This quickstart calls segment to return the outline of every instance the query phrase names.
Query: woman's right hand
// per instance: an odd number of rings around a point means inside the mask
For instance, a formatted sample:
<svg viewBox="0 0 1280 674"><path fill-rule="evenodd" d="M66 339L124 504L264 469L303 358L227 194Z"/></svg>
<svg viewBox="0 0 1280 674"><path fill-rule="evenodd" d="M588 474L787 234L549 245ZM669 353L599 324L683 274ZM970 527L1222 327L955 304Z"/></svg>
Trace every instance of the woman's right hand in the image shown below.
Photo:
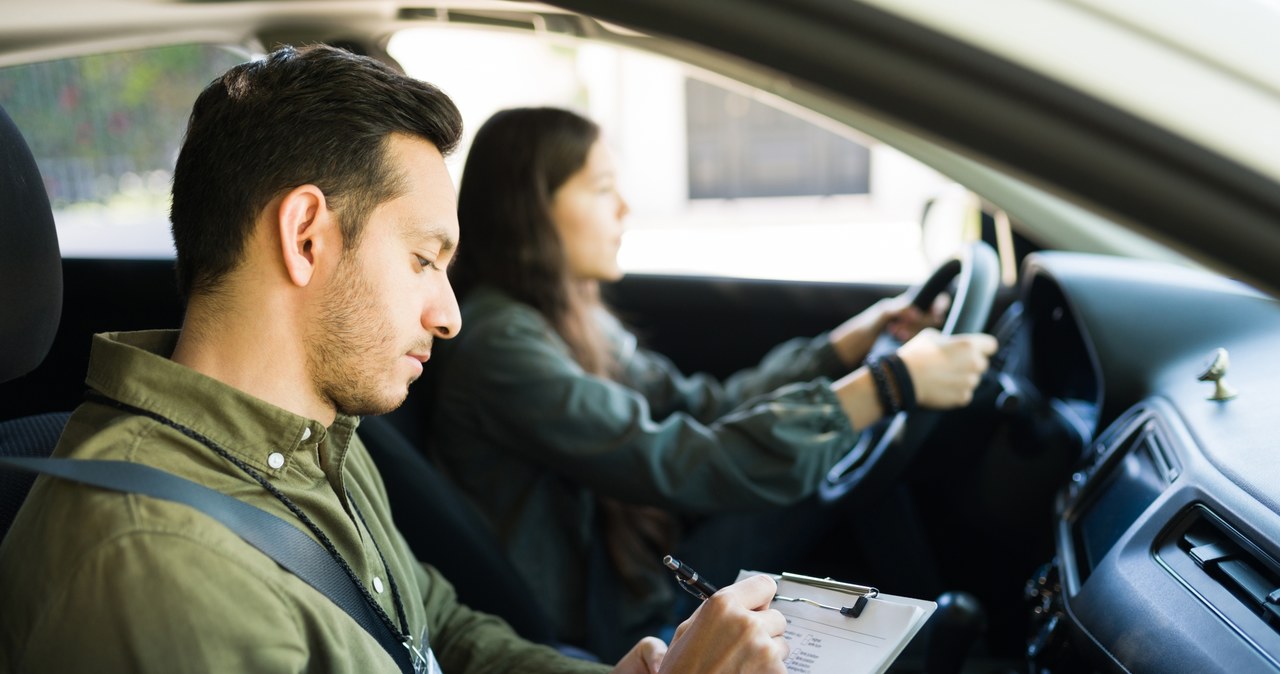
<svg viewBox="0 0 1280 674"><path fill-rule="evenodd" d="M946 336L933 329L925 329L896 351L910 375L918 404L922 407L933 409L950 409L967 405L971 400L982 374L987 369L990 356L996 352L997 340L990 335L978 333Z"/></svg>

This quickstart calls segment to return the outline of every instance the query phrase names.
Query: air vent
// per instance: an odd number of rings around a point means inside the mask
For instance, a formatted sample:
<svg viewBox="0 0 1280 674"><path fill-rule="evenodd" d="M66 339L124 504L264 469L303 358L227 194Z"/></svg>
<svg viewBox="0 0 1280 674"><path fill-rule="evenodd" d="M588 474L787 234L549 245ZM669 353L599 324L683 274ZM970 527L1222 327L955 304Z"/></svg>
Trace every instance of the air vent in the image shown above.
<svg viewBox="0 0 1280 674"><path fill-rule="evenodd" d="M401 20L422 20L435 19L439 18L439 12L434 8L407 7L399 9L398 18Z"/></svg>
<svg viewBox="0 0 1280 674"><path fill-rule="evenodd" d="M1276 563L1268 558L1264 559L1255 546L1233 531L1224 530L1224 524L1202 516L1184 532L1178 545L1205 573L1229 592L1251 612L1260 617L1276 631L1280 633L1280 574L1275 571Z"/></svg>
<svg viewBox="0 0 1280 674"><path fill-rule="evenodd" d="M1280 570L1280 564L1248 537L1203 505L1197 504L1184 511L1163 533L1155 551L1158 561L1275 667L1280 670Z"/></svg>
<svg viewBox="0 0 1280 674"><path fill-rule="evenodd" d="M522 11L437 9L429 7L404 7L399 10L398 19L407 21L420 20L445 21L454 24L465 24L484 27L516 29L524 31L553 33L581 37L587 36L588 30L584 26L585 20L580 16L552 11L542 13Z"/></svg>
<svg viewBox="0 0 1280 674"><path fill-rule="evenodd" d="M1170 450L1167 441L1157 432L1155 421L1147 422L1145 433L1145 449L1148 453L1154 466L1159 474L1163 477L1166 484L1171 483L1180 474L1180 468L1176 459Z"/></svg>

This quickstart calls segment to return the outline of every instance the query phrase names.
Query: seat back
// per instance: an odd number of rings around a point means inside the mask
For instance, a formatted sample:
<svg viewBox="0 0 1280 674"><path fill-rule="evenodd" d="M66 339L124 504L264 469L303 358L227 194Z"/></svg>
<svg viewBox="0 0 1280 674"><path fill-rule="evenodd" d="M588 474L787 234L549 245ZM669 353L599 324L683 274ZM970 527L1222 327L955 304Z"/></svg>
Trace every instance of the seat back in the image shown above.
<svg viewBox="0 0 1280 674"><path fill-rule="evenodd" d="M53 341L61 315L62 293L61 258L49 200L33 155L15 124L5 111L0 108L0 308L0 382L12 380L31 371L44 359Z"/></svg>
<svg viewBox="0 0 1280 674"><path fill-rule="evenodd" d="M385 484L396 525L420 561L433 565L454 585L461 602L472 608L503 617L521 636L532 641L555 645L551 624L532 596L479 513L460 491L405 438L389 419L369 416L361 421L358 432L376 464Z"/></svg>
<svg viewBox="0 0 1280 674"><path fill-rule="evenodd" d="M0 456L13 457L47 457L52 451L57 442L69 416L70 412L55 412L18 418L0 422ZM7 532L35 478L35 473L11 470L0 470L0 541Z"/></svg>
<svg viewBox="0 0 1280 674"><path fill-rule="evenodd" d="M61 313L63 291L60 253L50 203L34 158L27 144L9 115L0 107L0 309L0 383L15 380L36 368L46 356L56 334ZM46 456L52 452L69 413L54 413L34 416L12 418L0 423L0 456ZM33 475L0 470L0 540L7 531L34 479ZM0 409L0 420L13 416Z"/></svg>

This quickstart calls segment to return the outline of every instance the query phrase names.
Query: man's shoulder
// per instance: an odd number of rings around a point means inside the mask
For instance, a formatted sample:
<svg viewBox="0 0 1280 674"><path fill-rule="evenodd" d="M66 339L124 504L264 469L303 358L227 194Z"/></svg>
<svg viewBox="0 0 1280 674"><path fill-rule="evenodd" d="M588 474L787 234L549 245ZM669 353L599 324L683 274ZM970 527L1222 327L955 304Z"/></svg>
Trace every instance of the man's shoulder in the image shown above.
<svg viewBox="0 0 1280 674"><path fill-rule="evenodd" d="M202 588L214 587L228 574L254 579L272 577L270 559L246 553L244 542L191 508L146 497L109 491L43 476L37 480L26 503L0 547L0 592L15 628L30 630L46 621L84 609L100 610L103 600L114 604L117 618L190 601L194 608Z"/></svg>
<svg viewBox="0 0 1280 674"><path fill-rule="evenodd" d="M244 557L239 563L252 565L260 561L242 552L247 544L209 517L188 506L149 497L118 492L43 475L37 478L0 547L0 597L35 589L42 594L87 567L121 555L154 560L190 554L193 548L205 549L211 564L222 556ZM81 408L72 415L53 456L64 459L129 461L151 466L149 459L180 451L173 441L157 431L157 425L140 417L99 418L100 410Z"/></svg>
<svg viewBox="0 0 1280 674"><path fill-rule="evenodd" d="M0 545L0 576L7 580L12 570L19 567L42 569L51 576L69 573L103 555L113 555L124 549L133 555L160 559L178 554L181 548L202 547L212 556L230 556L247 559L236 563L252 563L254 556L244 554L247 544L227 528L192 507L169 501L136 494L123 493L48 476L40 476L36 480L10 530ZM94 459L111 457L111 453L100 452L88 455ZM85 458L78 452L70 452L72 458ZM177 538L185 542L180 547L172 544Z"/></svg>
<svg viewBox="0 0 1280 674"><path fill-rule="evenodd" d="M184 654L182 644L216 635L215 643L252 625L276 630L266 641L296 639L294 614L300 602L286 600L297 593L281 580L279 568L265 556L252 554L234 534L203 522L194 510L172 503L46 479L41 492L33 494L33 509L21 516L0 547L0 595L6 598L6 617L0 630L0 652L28 665L67 661L81 663L89 656L61 656L51 649L55 642L75 649L77 639L93 643L88 649L108 660L107 669L147 669L167 659L182 658L199 669L227 658L225 645Z"/></svg>

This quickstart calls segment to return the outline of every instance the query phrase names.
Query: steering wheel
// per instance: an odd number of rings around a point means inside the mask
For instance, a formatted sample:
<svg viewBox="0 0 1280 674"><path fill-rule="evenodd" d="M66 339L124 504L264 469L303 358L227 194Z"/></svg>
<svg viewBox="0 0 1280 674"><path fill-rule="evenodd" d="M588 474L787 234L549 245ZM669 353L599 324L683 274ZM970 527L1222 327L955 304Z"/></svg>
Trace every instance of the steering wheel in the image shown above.
<svg viewBox="0 0 1280 674"><path fill-rule="evenodd" d="M853 448L831 468L819 487L819 497L825 504L839 501L854 493L863 498L888 487L914 459L941 417L943 411L917 409L898 413L863 430ZM947 335L981 331L988 320L998 285L999 271L996 253L988 244L978 241L966 245L957 255L940 265L916 291L912 304L928 313L935 299L955 281L953 300L941 332ZM872 350L872 357L894 351L900 344L886 334L881 334Z"/></svg>

